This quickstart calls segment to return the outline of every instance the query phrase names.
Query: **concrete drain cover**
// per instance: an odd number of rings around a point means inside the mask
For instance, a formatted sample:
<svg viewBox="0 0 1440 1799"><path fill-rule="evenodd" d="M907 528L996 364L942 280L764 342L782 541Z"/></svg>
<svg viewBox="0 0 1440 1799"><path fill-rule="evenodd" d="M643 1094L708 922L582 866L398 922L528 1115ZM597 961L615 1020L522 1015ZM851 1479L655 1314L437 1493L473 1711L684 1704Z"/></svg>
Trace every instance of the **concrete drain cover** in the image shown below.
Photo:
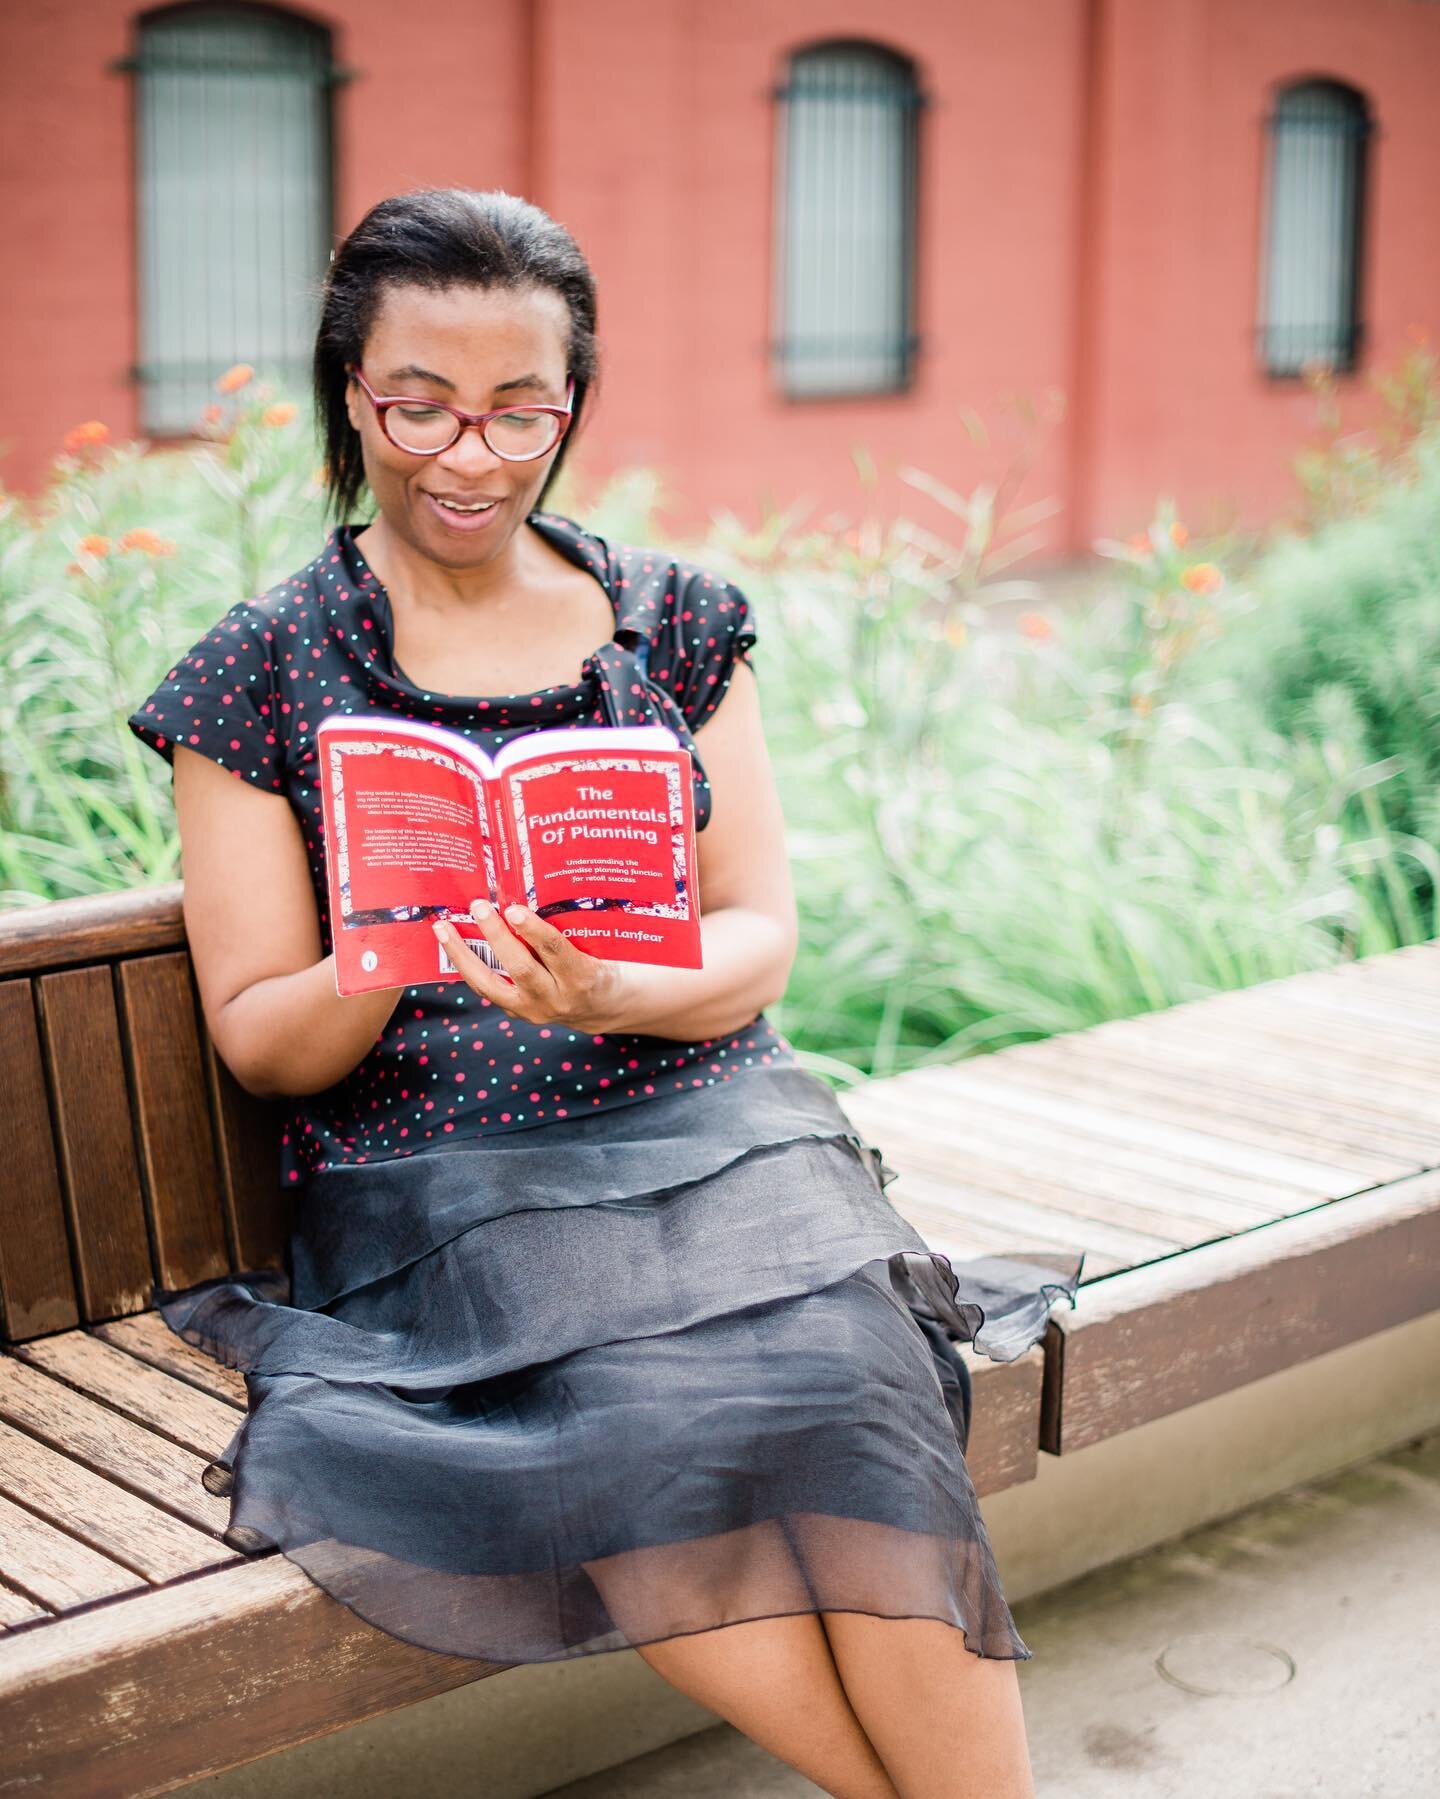
<svg viewBox="0 0 1440 1799"><path fill-rule="evenodd" d="M1191 1633L1174 1639L1155 1660L1156 1671L1168 1682L1183 1691L1202 1696L1248 1696L1272 1691L1288 1683L1295 1676L1296 1664L1287 1652L1272 1644L1215 1633Z"/></svg>

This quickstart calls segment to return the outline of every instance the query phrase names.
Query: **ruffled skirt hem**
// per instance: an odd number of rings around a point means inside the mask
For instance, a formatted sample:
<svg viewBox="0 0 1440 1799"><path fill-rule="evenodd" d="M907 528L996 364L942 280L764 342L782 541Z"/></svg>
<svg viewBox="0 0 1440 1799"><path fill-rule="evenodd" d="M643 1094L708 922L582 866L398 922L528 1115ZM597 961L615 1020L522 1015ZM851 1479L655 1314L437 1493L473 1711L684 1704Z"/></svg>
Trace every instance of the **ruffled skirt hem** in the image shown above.
<svg viewBox="0 0 1440 1799"><path fill-rule="evenodd" d="M1012 1361L1041 1336L1051 1303L1075 1296L1084 1259L1066 1251L955 1262L929 1248L883 1194L896 1172L850 1126L824 1083L783 1064L616 1113L313 1179L298 1215L287 1270L249 1272L154 1297L172 1331L246 1377L249 1413L203 1481L232 1502L227 1541L246 1551L275 1546L357 1614L407 1642L501 1666L599 1653L762 1618L828 1610L947 1621L977 1655L1029 1659L1004 1598L965 1461L972 1395L961 1343L994 1360Z"/></svg>

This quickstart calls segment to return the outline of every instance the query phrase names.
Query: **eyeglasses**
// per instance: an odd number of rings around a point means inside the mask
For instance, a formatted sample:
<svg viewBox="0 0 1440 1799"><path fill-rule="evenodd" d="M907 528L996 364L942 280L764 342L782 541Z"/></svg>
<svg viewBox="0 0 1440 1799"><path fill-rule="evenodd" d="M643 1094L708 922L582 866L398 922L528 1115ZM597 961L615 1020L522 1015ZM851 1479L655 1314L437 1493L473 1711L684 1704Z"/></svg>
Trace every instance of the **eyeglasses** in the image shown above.
<svg viewBox="0 0 1440 1799"><path fill-rule="evenodd" d="M569 379L564 407L531 405L474 413L421 397L376 395L357 364L348 364L345 371L354 376L373 406L382 431L389 442L406 453L423 456L438 454L453 445L467 428L479 427L484 441L493 453L505 460L524 461L543 456L553 448L570 424L573 413L574 378Z"/></svg>

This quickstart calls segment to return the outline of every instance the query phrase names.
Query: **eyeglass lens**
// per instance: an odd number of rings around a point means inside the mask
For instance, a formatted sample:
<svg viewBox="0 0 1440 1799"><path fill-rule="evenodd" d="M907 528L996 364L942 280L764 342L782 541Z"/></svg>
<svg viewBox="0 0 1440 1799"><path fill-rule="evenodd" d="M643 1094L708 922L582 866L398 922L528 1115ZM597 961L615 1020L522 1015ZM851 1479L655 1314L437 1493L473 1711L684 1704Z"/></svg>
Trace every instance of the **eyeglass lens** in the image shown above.
<svg viewBox="0 0 1440 1799"><path fill-rule="evenodd" d="M562 419L551 413L521 407L488 420L482 432L491 451L504 459L521 460L542 455L552 447L562 430ZM388 407L386 417L389 435L399 447L419 453L440 451L453 443L461 430L458 419L441 407L405 404Z"/></svg>

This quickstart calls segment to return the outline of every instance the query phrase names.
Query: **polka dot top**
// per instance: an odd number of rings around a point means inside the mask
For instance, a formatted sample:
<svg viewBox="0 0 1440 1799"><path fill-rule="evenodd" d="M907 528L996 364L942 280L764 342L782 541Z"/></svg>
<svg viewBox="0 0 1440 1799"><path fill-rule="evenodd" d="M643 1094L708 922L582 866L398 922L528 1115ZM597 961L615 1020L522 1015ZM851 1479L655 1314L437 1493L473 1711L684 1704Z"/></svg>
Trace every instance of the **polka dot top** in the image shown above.
<svg viewBox="0 0 1440 1799"><path fill-rule="evenodd" d="M390 601L359 546L365 527L337 526L315 560L256 599L237 602L178 662L126 722L139 738L172 763L175 744L194 749L254 785L285 796L302 825L326 954L332 950L315 732L331 714L380 711L453 728L489 750L538 728L661 723L671 728L694 757L696 831L711 819L711 795L693 732L714 712L755 636L748 597L720 576L660 551L613 544L562 515L534 512L529 525L603 585L616 615L615 637L585 659L579 682L521 695L463 697L424 691L410 683L393 659ZM793 1049L762 1014L734 1034L691 1042L638 1033L596 1035L522 1021L458 981L407 987L380 1038L348 1077L320 1093L298 1097L282 1135L282 1180L292 1184L333 1165L402 1157L473 1135L526 1128L722 1081L752 1065L794 1062Z"/></svg>

